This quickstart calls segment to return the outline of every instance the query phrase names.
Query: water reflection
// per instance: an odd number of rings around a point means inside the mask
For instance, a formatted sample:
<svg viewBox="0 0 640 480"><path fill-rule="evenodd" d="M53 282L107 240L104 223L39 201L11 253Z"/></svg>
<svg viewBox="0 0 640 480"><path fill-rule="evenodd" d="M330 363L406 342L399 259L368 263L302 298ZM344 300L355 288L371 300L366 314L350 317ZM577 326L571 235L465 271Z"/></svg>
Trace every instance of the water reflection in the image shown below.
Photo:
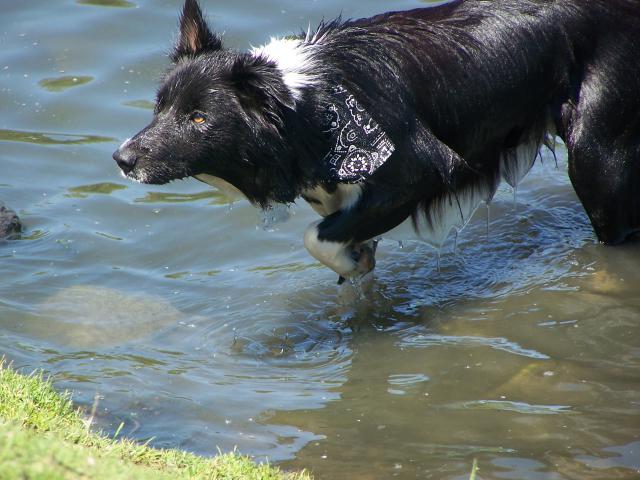
<svg viewBox="0 0 640 480"><path fill-rule="evenodd" d="M81 5L86 5L108 7L112 7L129 8L137 6L135 3L124 0L77 0L77 3Z"/></svg>
<svg viewBox="0 0 640 480"><path fill-rule="evenodd" d="M225 205L230 203L229 198L221 192L214 190L208 190L199 192L186 194L162 192L146 192L144 197L134 200L139 203L177 203L196 202L202 200L210 200L209 204L216 205Z"/></svg>
<svg viewBox="0 0 640 480"><path fill-rule="evenodd" d="M0 141L23 142L44 145L70 145L89 144L109 142L114 142L113 138L101 136L57 133L35 132L0 129Z"/></svg>
<svg viewBox="0 0 640 480"><path fill-rule="evenodd" d="M86 84L92 81L94 77L88 76L63 76L59 77L42 79L38 84L43 88L51 92L61 92L74 87Z"/></svg>
<svg viewBox="0 0 640 480"><path fill-rule="evenodd" d="M116 191L126 189L128 186L107 182L88 185L83 185L69 188L67 196L70 198L86 198L92 194L103 194L108 195Z"/></svg>
<svg viewBox="0 0 640 480"><path fill-rule="evenodd" d="M148 110L153 110L155 107L155 103L152 102L147 100L133 100L131 101L125 102L124 105L132 107L137 108Z"/></svg>

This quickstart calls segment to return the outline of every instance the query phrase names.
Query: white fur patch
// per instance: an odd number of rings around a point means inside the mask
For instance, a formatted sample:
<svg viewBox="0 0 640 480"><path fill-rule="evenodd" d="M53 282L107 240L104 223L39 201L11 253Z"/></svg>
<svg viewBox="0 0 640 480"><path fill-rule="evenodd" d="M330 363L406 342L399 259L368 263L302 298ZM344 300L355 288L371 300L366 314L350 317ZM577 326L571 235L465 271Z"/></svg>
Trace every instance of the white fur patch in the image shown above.
<svg viewBox="0 0 640 480"><path fill-rule="evenodd" d="M480 204L484 201L490 201L495 193L495 188L484 188L467 189L459 192L455 195L450 193L431 205L429 213L432 223L427 222L425 215L419 212L417 224L417 231L413 229L413 225L410 218L397 227L382 235L383 238L400 241L417 240L427 243L435 248L439 248L444 244L452 230L461 231L467 224Z"/></svg>
<svg viewBox="0 0 640 480"><path fill-rule="evenodd" d="M501 176L512 188L516 189L518 185L532 168L543 144L549 148L555 157L555 141L556 129L555 124L550 114L546 120L546 124L541 128L534 128L525 135L523 141L514 148L503 151L500 158L500 162Z"/></svg>
<svg viewBox="0 0 640 480"><path fill-rule="evenodd" d="M460 231L464 228L481 202L488 202L494 197L497 185L491 188L487 186L460 191L456 195L448 194L438 202L434 202L430 208L429 217L433 220L431 225L422 214L418 217L418 231L412 235L411 221L407 221L383 235L384 238L399 240L418 239L438 248L442 246L453 229ZM554 129L553 124L549 123L546 131L531 131L524 142L514 148L504 151L500 157L500 172L502 177L512 188L516 188L533 166L540 149L542 143L553 145L547 139L548 135L555 144Z"/></svg>
<svg viewBox="0 0 640 480"><path fill-rule="evenodd" d="M516 188L533 166L541 144L541 139L532 138L526 142L519 145L502 153L500 161L501 174L503 178L512 188Z"/></svg>
<svg viewBox="0 0 640 480"><path fill-rule="evenodd" d="M285 39L271 38L271 42L260 47L252 47L251 54L257 57L259 56L275 63L282 73L284 83L290 90L295 100L301 99L303 89L318 82L316 65L312 53L313 46L299 39Z"/></svg>
<svg viewBox="0 0 640 480"><path fill-rule="evenodd" d="M310 200L308 204L320 215L325 217L339 210L345 210L350 208L357 203L362 193L362 186L359 184L338 184L337 189L331 193L327 192L321 185L304 191L303 195Z"/></svg>
<svg viewBox="0 0 640 480"><path fill-rule="evenodd" d="M141 184L146 183L144 180L144 175L140 175L139 179L138 176L133 176L130 174L125 174L121 169L120 171L120 175L124 178L128 180L136 182Z"/></svg>
<svg viewBox="0 0 640 480"><path fill-rule="evenodd" d="M358 265L350 255L351 251L346 244L338 242L323 241L318 238L318 226L321 220L309 225L304 234L304 245L312 256L326 266L330 268L340 275L346 277L350 277L357 274Z"/></svg>

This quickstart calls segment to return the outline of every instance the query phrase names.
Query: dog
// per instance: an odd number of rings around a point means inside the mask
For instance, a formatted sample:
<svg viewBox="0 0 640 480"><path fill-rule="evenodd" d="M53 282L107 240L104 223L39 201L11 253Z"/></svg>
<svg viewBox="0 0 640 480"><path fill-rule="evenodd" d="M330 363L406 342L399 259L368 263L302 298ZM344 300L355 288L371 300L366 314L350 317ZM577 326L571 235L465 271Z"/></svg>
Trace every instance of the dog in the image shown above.
<svg viewBox="0 0 640 480"><path fill-rule="evenodd" d="M155 185L191 176L211 184L229 183L259 207L305 199L322 217L304 232L304 243L311 255L344 278L360 277L375 268L375 239L410 218L423 236L445 237L455 225L463 225L479 203L491 200L502 177L514 187L532 166L542 145L553 146L558 135L567 146L570 179L601 243L618 244L631 239L640 229L640 0L454 0L437 6L385 13L366 19L323 21L315 30L280 39L246 52L224 48L221 37L210 29L196 0L186 0L181 16L178 39L170 56L171 64L161 81L152 122L117 149L113 156L126 178Z"/></svg>

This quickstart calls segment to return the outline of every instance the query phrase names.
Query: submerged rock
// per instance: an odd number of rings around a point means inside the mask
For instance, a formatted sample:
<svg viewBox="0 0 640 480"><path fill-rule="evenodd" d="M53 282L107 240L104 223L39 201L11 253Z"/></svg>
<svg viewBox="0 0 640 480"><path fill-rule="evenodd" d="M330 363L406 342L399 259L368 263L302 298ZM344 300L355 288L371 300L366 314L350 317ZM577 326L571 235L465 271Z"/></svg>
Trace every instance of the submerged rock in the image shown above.
<svg viewBox="0 0 640 480"><path fill-rule="evenodd" d="M21 223L16 213L12 210L0 204L0 239L13 239L18 237L22 229Z"/></svg>
<svg viewBox="0 0 640 480"><path fill-rule="evenodd" d="M80 285L67 288L50 297L40 305L37 324L33 323L29 333L57 344L80 349L114 346L135 341L151 336L163 328L185 319L184 315L161 297L139 294L134 295L103 287L87 285Z"/></svg>

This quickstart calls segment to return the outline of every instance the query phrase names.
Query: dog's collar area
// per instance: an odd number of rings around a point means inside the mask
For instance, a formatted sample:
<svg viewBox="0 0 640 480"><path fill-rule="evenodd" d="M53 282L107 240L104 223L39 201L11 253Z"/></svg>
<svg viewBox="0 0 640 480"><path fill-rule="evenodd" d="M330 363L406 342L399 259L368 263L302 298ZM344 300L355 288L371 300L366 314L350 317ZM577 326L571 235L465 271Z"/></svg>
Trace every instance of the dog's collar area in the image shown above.
<svg viewBox="0 0 640 480"><path fill-rule="evenodd" d="M342 183L357 183L361 182L370 176L381 166L385 163L395 150L394 144L380 126L349 91L343 85L338 85L331 88L329 92L330 101L325 107L325 132L330 135L333 146L324 158L326 164L333 179Z"/></svg>

